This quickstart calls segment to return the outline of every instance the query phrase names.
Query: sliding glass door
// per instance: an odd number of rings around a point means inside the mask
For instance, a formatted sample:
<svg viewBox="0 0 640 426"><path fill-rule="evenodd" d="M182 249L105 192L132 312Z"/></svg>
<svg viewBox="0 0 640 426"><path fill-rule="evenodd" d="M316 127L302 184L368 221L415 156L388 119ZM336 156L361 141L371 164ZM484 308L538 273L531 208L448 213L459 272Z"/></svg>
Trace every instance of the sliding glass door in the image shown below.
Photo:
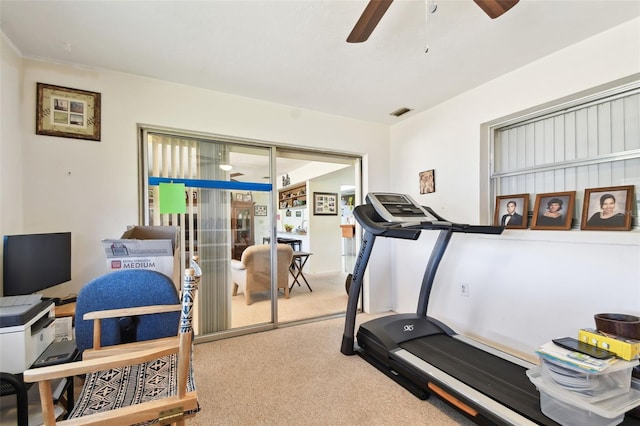
<svg viewBox="0 0 640 426"><path fill-rule="evenodd" d="M142 167L141 180L141 222L148 225L179 226L181 238L180 254L185 268L192 256L197 255L203 272L196 308L196 333L201 336L219 337L276 327L279 322L296 321L343 312L346 306L345 278L349 271L345 266L345 256L354 255L349 248L354 240L346 241L342 231L343 225L351 223L349 216L358 194L359 162L357 158L281 149L267 145L144 128L140 130ZM185 194L184 203L176 212L163 209L163 189L168 185L174 190L177 184ZM348 188L349 198L344 196L344 188Z"/></svg>

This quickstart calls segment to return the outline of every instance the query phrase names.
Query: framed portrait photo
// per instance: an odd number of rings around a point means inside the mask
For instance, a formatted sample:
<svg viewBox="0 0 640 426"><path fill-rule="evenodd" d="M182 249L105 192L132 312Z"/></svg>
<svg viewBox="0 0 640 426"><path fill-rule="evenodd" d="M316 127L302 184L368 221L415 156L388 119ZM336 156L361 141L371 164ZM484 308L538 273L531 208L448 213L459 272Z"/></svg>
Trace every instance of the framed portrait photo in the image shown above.
<svg viewBox="0 0 640 426"><path fill-rule="evenodd" d="M504 226L509 229L526 229L528 224L528 215L529 193L525 194L521 194L501 196L496 197L496 203L494 215L494 226Z"/></svg>
<svg viewBox="0 0 640 426"><path fill-rule="evenodd" d="M101 97L100 93L40 83L37 83L36 118L36 134L100 141L101 137Z"/></svg>
<svg viewBox="0 0 640 426"><path fill-rule="evenodd" d="M314 215L337 215L338 209L338 197L337 193L313 192L314 208Z"/></svg>
<svg viewBox="0 0 640 426"><path fill-rule="evenodd" d="M254 215L257 216L267 216L267 206L265 205L255 205L254 208Z"/></svg>
<svg viewBox="0 0 640 426"><path fill-rule="evenodd" d="M634 198L634 185L620 186L585 189L585 193L583 207L581 223L581 230L630 230L632 223L632 205Z"/></svg>
<svg viewBox="0 0 640 426"><path fill-rule="evenodd" d="M537 194L534 207L531 229L546 230L570 230L572 221L575 201L575 191Z"/></svg>

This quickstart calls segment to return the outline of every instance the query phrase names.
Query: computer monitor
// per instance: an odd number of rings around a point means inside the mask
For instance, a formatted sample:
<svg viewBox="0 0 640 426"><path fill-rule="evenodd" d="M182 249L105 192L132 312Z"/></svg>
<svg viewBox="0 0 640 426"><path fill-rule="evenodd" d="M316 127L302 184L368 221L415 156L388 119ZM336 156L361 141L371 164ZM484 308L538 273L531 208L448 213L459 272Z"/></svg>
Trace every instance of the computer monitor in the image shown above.
<svg viewBox="0 0 640 426"><path fill-rule="evenodd" d="M57 233L29 234L21 235L4 235L3 270L3 296L26 295L39 292L43 290L71 280L71 233L67 232Z"/></svg>

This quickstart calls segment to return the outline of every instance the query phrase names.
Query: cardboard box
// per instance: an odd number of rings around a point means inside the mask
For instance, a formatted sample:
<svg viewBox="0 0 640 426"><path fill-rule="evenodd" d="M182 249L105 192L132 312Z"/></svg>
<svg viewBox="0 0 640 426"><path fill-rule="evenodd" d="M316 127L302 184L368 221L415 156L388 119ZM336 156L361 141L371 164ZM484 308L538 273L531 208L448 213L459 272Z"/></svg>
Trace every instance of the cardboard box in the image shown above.
<svg viewBox="0 0 640 426"><path fill-rule="evenodd" d="M611 335L606 335L594 329L581 329L579 332L579 340L606 350L613 352L619 357L625 360L629 361L640 358L640 341L623 337Z"/></svg>
<svg viewBox="0 0 640 426"><path fill-rule="evenodd" d="M172 279L177 288L181 288L181 280L179 227L167 226L130 226L123 234L120 239L106 239L102 241L106 257L108 271L115 271L125 269L146 269L158 271L166 275Z"/></svg>

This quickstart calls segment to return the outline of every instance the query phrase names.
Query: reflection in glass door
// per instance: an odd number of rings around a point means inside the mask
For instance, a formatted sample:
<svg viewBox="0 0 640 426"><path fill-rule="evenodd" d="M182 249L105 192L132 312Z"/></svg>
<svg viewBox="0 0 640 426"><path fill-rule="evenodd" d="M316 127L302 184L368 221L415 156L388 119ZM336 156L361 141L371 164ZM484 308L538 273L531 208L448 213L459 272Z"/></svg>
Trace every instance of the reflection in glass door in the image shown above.
<svg viewBox="0 0 640 426"><path fill-rule="evenodd" d="M147 163L145 169L147 173L144 179L147 196L144 222L150 225L180 226L181 238L181 253L187 267L189 258L197 254L203 273L196 308L196 334L201 335L227 332L237 327L238 305L245 305L244 293L253 291L252 297L262 297L270 306L270 260L268 256L261 262L241 266L244 252L256 245L256 222L254 218L255 206L259 205L266 210L270 203L272 188L270 181L271 148L242 145L185 136L169 136L151 131L143 131L143 146ZM161 214L159 208L159 184L185 185L186 213ZM255 310L243 321L243 326L254 326L260 324L273 325L271 309L262 311ZM239 181L239 177L246 175L247 166L254 169L263 182ZM267 275L267 286L258 290L250 285L257 275ZM268 228L269 215L261 217L260 226ZM232 152L238 156L234 166L230 157ZM240 275L231 273L240 270Z"/></svg>
<svg viewBox="0 0 640 426"><path fill-rule="evenodd" d="M344 312L346 304L345 278L349 271L344 268L344 238L340 227L346 222L344 200L358 200L360 195L356 188L351 199L343 196L343 187L357 188L359 183L359 162L357 158L279 149L273 147L181 135L169 135L165 132L141 129L141 138L145 163L142 189L147 196L143 201L143 224L180 226L181 240L181 255L186 267L192 255L199 256L203 274L196 306L196 334L201 335L232 335L276 327L278 323L303 320ZM185 213L161 214L158 208L160 183L185 184Z"/></svg>

